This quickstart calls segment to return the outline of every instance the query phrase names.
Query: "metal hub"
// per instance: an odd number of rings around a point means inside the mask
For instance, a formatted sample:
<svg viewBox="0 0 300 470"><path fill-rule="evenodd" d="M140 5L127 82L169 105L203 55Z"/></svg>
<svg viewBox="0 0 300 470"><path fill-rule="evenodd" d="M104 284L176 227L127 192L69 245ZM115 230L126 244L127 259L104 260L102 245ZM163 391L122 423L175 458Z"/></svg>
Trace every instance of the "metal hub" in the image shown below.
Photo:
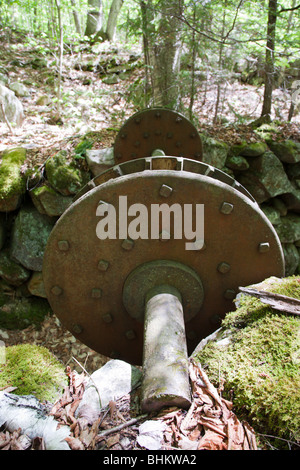
<svg viewBox="0 0 300 470"><path fill-rule="evenodd" d="M258 282L272 275L280 277L284 274L283 254L279 240L271 224L250 195L244 188L222 172L200 162L181 158L167 157L145 159L125 163L111 169L93 180L94 187L73 203L57 222L49 238L44 257L43 276L47 296L54 312L75 336L94 350L109 357L118 357L134 364L142 364L143 338L143 327L140 314L137 319L128 313L124 299L129 282L143 265L162 266L166 260L173 266L185 266L179 277L183 281L178 284L179 292L185 284L184 269L189 277L191 272L195 273L195 305L199 305L198 313L187 314L185 326L188 350L190 354L202 338L211 333L220 325L220 321L234 306L232 302L238 292L238 287ZM128 208L137 203L144 205L150 213L153 204L179 204L183 210L185 204L204 204L204 244L201 250L186 250L185 239L175 239L171 229L169 239L132 239L128 236L119 236L119 196L126 196ZM96 234L99 204L107 203L116 208L116 238L99 239ZM170 265L165 272L167 278L171 270ZM159 282L168 280L161 276ZM128 215L128 223L132 220Z"/></svg>
<svg viewBox="0 0 300 470"><path fill-rule="evenodd" d="M122 163L129 160L151 156L155 150L160 149L167 155L179 156L198 160L202 160L202 143L198 132L194 125L186 118L181 114L171 110L162 108L153 108L138 112L129 118L121 128L116 138L114 148L114 154L116 163Z"/></svg>
<svg viewBox="0 0 300 470"><path fill-rule="evenodd" d="M124 283L123 294L123 303L130 316L136 320L143 321L144 319L145 300L148 292L158 286L167 285L174 287L180 292L183 308L185 321L191 320L199 311L202 305L204 292L201 281L196 272L179 262L167 260L159 260L143 264L134 269L129 275Z"/></svg>

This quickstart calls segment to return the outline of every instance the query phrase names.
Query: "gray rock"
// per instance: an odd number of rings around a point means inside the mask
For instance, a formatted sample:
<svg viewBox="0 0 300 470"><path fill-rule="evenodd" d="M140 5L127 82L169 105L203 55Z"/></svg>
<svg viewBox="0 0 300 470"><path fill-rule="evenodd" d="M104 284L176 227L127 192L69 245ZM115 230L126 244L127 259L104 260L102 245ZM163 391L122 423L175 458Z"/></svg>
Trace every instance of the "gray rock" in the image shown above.
<svg viewBox="0 0 300 470"><path fill-rule="evenodd" d="M87 385L81 401L76 412L76 417L84 417L91 423L99 417L100 410L108 405L111 400L115 400L128 393L140 383L142 376L142 372L137 368L123 361L117 360L111 360L98 370L91 375L91 379ZM96 386L98 390L97 393Z"/></svg>
<svg viewBox="0 0 300 470"><path fill-rule="evenodd" d="M19 97L26 97L30 96L29 90L28 89L25 85L20 82L14 82L9 85L10 90L12 90L18 98Z"/></svg>
<svg viewBox="0 0 300 470"><path fill-rule="evenodd" d="M300 219L298 215L294 214L289 214L285 217L282 217L279 224L276 225L276 231L280 239L281 243L293 243L300 239Z"/></svg>
<svg viewBox="0 0 300 470"><path fill-rule="evenodd" d="M239 154L240 155L246 157L256 157L261 155L267 150L267 146L265 142L253 142L255 143L250 143L245 145L241 150Z"/></svg>
<svg viewBox="0 0 300 470"><path fill-rule="evenodd" d="M247 160L242 156L237 156L231 155L233 156L229 156L226 161L226 166L231 169L239 171L243 171L248 169L249 168L249 164Z"/></svg>
<svg viewBox="0 0 300 470"><path fill-rule="evenodd" d="M278 225L280 222L281 221L280 212L273 207L268 205L262 204L260 208L264 213L266 216L270 221L273 226Z"/></svg>
<svg viewBox="0 0 300 470"><path fill-rule="evenodd" d="M5 115L7 119L10 123L15 123L19 127L23 124L24 118L23 106L21 102L15 95L15 93L6 87L0 84L0 100L4 108ZM5 123L5 118L3 114L2 107L1 105L0 110L0 120Z"/></svg>
<svg viewBox="0 0 300 470"><path fill-rule="evenodd" d="M239 176L238 179L241 184L246 187L259 204L264 202L273 197L293 191L293 187L288 179L282 164L275 154L270 151L266 151L263 155L250 160L250 168Z"/></svg>
<svg viewBox="0 0 300 470"><path fill-rule="evenodd" d="M41 214L45 214L51 217L54 216L58 216L62 215L65 211L72 203L72 196L64 196L58 193L53 189L46 185L40 186L42 187L35 188L30 191L30 195L33 202L35 206Z"/></svg>
<svg viewBox="0 0 300 470"><path fill-rule="evenodd" d="M202 161L217 168L222 169L225 165L226 160L228 155L229 147L225 142L218 141L203 134L200 135L202 141L203 147L203 157Z"/></svg>
<svg viewBox="0 0 300 470"><path fill-rule="evenodd" d="M90 170L94 176L98 175L115 164L114 155L114 148L112 147L110 148L99 149L91 150L86 150L86 160Z"/></svg>
<svg viewBox="0 0 300 470"><path fill-rule="evenodd" d="M291 244L283 244L283 250L285 262L285 276L291 276L295 274L297 270L300 261L300 257L299 252L294 244L290 243Z"/></svg>
<svg viewBox="0 0 300 470"><path fill-rule="evenodd" d="M295 212L300 213L300 189L293 188L291 192L282 195L281 197L286 206L288 211L289 210Z"/></svg>
<svg viewBox="0 0 300 470"><path fill-rule="evenodd" d="M44 250L51 231L54 224L54 220L38 212L35 207L27 205L21 208L17 216L12 230L11 253L11 257L29 270L38 271L42 270Z"/></svg>

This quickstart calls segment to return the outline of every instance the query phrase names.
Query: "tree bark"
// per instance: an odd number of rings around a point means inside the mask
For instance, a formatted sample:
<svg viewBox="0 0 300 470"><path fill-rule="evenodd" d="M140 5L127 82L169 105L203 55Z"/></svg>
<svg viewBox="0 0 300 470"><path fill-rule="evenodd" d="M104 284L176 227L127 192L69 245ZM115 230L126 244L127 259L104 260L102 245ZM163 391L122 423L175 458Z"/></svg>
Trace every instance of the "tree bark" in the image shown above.
<svg viewBox="0 0 300 470"><path fill-rule="evenodd" d="M89 37L95 34L99 31L101 30L103 21L103 9L102 0L88 0L88 10L86 27L84 35Z"/></svg>
<svg viewBox="0 0 300 470"><path fill-rule="evenodd" d="M113 41L115 36L116 29L118 16L120 11L123 4L123 0L113 0L111 6L107 23L106 30L107 39L110 41Z"/></svg>
<svg viewBox="0 0 300 470"><path fill-rule="evenodd" d="M73 16L76 30L77 34L79 34L81 37L81 28L79 16L78 11L77 12L76 7L75 0L71 0L71 2L73 10Z"/></svg>
<svg viewBox="0 0 300 470"><path fill-rule="evenodd" d="M181 102L180 97L180 89L178 76L180 69L181 47L181 38L182 24L179 19L182 14L182 9L183 5L182 0L164 0L160 5L159 18L151 1L147 2L147 27L145 31L144 46L146 40L147 46L147 55L148 65L150 72L150 79L152 95L152 105L171 108L176 110L180 109ZM143 5L145 19L146 2L141 2ZM154 26L154 19L159 23L156 29Z"/></svg>
<svg viewBox="0 0 300 470"><path fill-rule="evenodd" d="M274 75L274 63L275 41L276 31L277 9L277 0L269 0L268 13L267 41L266 48L265 76L265 85L263 103L261 116L271 115L272 97Z"/></svg>

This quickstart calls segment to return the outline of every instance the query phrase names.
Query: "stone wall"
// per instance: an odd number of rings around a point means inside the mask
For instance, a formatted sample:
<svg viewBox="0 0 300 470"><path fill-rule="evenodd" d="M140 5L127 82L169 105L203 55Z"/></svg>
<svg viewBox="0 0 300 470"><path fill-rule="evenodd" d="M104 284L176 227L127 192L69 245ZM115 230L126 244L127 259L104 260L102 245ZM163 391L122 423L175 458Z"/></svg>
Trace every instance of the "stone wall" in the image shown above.
<svg viewBox="0 0 300 470"><path fill-rule="evenodd" d="M87 182L102 171L114 164L113 149L92 149L84 139L81 149L87 164L85 169L77 164L77 160L63 151L48 159L43 169L43 177L39 174L24 172L24 163L26 159L26 149L17 148L4 151L1 156L0 173L0 328L23 328L32 323L39 323L50 308L43 288L42 273L43 254L48 237L55 223L72 202L74 196ZM231 146L202 134L203 148L203 161L220 169L231 175L249 190L273 225L282 243L286 264L286 276L300 273L300 143L290 140L276 142L266 139L250 144L246 142Z"/></svg>

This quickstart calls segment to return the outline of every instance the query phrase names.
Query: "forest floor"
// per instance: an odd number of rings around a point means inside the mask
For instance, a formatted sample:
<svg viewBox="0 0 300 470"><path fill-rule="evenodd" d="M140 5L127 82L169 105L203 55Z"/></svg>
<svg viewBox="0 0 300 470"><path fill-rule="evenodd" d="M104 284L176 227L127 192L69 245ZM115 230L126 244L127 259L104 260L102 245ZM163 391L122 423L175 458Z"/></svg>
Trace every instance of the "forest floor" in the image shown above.
<svg viewBox="0 0 300 470"><path fill-rule="evenodd" d="M0 33L0 64L8 73L10 82L19 81L26 84L29 90L29 96L20 98L24 108L25 119L21 128L14 127L12 134L5 123L0 122L0 151L17 146L25 147L32 164L43 164L48 157L55 152L70 145L73 139L83 135L90 131L97 131L102 140L97 144L103 148L112 146L118 131L127 118L140 109L137 97L140 91L144 71L142 66L138 65L121 77L117 76L117 83L106 84L98 72L85 70L85 65L90 61L113 61L116 66L126 63L132 55L142 59L142 53L139 47L126 48L122 45L105 43L97 46L66 47L63 66L62 101L59 119L57 115L55 85L57 78L56 56L50 52L44 41L40 41L20 33L9 34L5 31ZM237 81L224 83L221 105L221 123L216 125L212 123L216 99L217 86L212 79L205 89L205 82L199 82L193 108L198 130L230 144L238 143L245 139L251 142L259 139L248 124L260 116L263 88L243 84ZM83 368L90 374L103 365L109 359L96 353L78 341L62 327L56 318L50 314L44 322L39 330L31 327L21 331L12 331L0 338L8 345L30 342L47 347L60 361L82 374ZM291 97L285 90L274 90L274 117L282 122L278 125L283 139L292 138L300 141L300 115L295 116L290 124L286 122ZM105 441L105 447L110 449L135 448L136 428L128 428L124 431L112 433ZM119 403L127 409L126 413L119 409L119 415L110 410L108 417L117 416L117 423L130 417L128 410L130 399L126 398ZM169 419L169 429L185 417L176 411L171 411L172 415ZM47 66L35 69L30 65L35 58L44 58ZM48 99L47 104L37 105L37 99L45 95ZM84 443L73 440L71 445L87 448L92 448ZM15 442L18 436L9 435L8 448ZM114 426L116 422L111 419L107 426ZM189 100L188 95L184 100L188 108ZM94 439L93 431L89 430L89 436Z"/></svg>
<svg viewBox="0 0 300 470"><path fill-rule="evenodd" d="M5 123L0 123L0 151L16 146L24 146L29 150L28 155L41 164L55 149L64 147L67 141L74 137L92 131L100 132L101 140L99 144L104 147L112 146L117 132L128 117L143 107L143 82L142 52L139 46L128 47L118 44L105 43L92 46L85 44L74 46L65 46L62 76L61 106L58 118L55 89L57 81L57 57L44 40L38 40L17 32L9 34L6 30L0 34L1 65L8 72L10 83L17 81L25 83L29 90L29 96L20 98L24 108L25 119L22 127L13 129L12 134ZM217 91L217 87L213 73L209 73L207 81L197 82L197 90L194 97L193 113L198 130L230 144L238 143L242 140L254 141L259 139L248 124L260 116L263 92L263 87L247 85L235 80L225 80L222 86L218 124L213 124ZM273 95L273 112L272 119L277 119L277 126L283 138L300 139L300 114L293 117L292 122L286 122L290 103L290 93L283 89L275 89ZM89 72L87 65L101 63L100 69L110 66L109 75L102 75L96 65ZM122 73L122 66L133 58L138 60L131 70ZM113 68L117 69L116 83L108 84L103 80L112 75ZM43 67L34 68L32 64L35 59L42 59L46 62ZM47 103L43 105L37 104L38 98L46 96ZM187 109L189 105L189 95L188 90L183 101Z"/></svg>

